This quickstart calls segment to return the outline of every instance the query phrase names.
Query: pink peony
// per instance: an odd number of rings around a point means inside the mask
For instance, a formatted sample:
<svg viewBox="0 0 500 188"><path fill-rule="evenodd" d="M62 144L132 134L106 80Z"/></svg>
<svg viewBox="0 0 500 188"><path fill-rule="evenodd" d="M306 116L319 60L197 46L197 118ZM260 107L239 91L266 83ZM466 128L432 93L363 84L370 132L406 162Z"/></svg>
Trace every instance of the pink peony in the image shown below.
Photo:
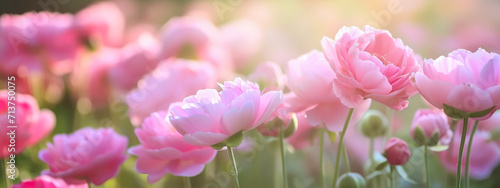
<svg viewBox="0 0 500 188"><path fill-rule="evenodd" d="M0 130L4 134L0 134L0 158L6 157L12 154L18 154L28 147L33 145L40 141L52 131L55 125L55 114L49 110L40 110L36 101L32 96L21 94L9 95L7 90L2 90L0 93ZM15 136L15 147L10 146L11 135ZM9 123L9 119L13 119L16 123ZM11 131L15 131L15 134L8 135ZM8 126L17 126L17 128L8 128ZM9 114L16 118L8 118ZM9 113L9 111L14 111L14 113ZM13 100L8 100L10 98Z"/></svg>
<svg viewBox="0 0 500 188"><path fill-rule="evenodd" d="M334 72L329 66L322 53L317 51L312 51L308 53L288 62L286 73L287 85L291 92L285 95L284 104L286 110L292 112L306 111L307 120L310 125L315 126L325 124L329 131L337 132L341 130L350 109L343 105L340 100L335 94L333 89L335 76ZM369 108L371 101L366 100L360 102L356 108L354 116L350 124L355 124L361 117L364 112Z"/></svg>
<svg viewBox="0 0 500 188"><path fill-rule="evenodd" d="M129 153L138 156L136 167L139 173L149 174L147 179L150 184L154 183L158 181L167 174L170 173L176 176L185 176L190 177L195 176L202 172L206 163L212 161L215 156L217 151L208 146L194 146L187 143L182 140L182 135L175 130L166 118L167 112L154 112L146 119L140 128L136 128L135 132L140 141L141 145L135 146L129 149Z"/></svg>
<svg viewBox="0 0 500 188"><path fill-rule="evenodd" d="M263 90L265 91L276 90L282 90L284 87L285 78L282 71L280 66L276 63L272 62L265 62L263 63L258 65L254 70L248 77L249 80L260 84L264 88Z"/></svg>
<svg viewBox="0 0 500 188"><path fill-rule="evenodd" d="M20 183L12 186L11 188L88 188L87 182L83 181L79 181L79 183L75 184L70 184L66 183L63 179L54 178L50 176L44 175L42 175L32 180L24 180Z"/></svg>
<svg viewBox="0 0 500 188"><path fill-rule="evenodd" d="M70 72L73 67L74 61L82 48L77 34L73 28L73 16L69 14L64 14L44 12L37 13L33 12L29 12L22 15L11 15L5 14L0 17L0 65L0 73L9 74L16 74L19 68L23 66L27 68L31 71L36 71L41 72L46 70L57 75L61 75Z"/></svg>
<svg viewBox="0 0 500 188"><path fill-rule="evenodd" d="M256 56L260 49L263 38L263 30L260 25L253 21L248 19L238 19L240 20L233 21L221 26L220 30L222 39L224 46L229 52L231 55L232 61L238 70L243 70L249 64L252 57Z"/></svg>
<svg viewBox="0 0 500 188"><path fill-rule="evenodd" d="M111 2L102 2L93 4L78 12L75 16L75 20L74 27L79 33L81 37L86 39L93 40L92 42L96 42L104 44L106 46L111 46L116 47L121 45L123 39L125 24L125 16L122 12L117 5Z"/></svg>
<svg viewBox="0 0 500 188"><path fill-rule="evenodd" d="M397 110L402 110L408 106L408 98L417 93L417 91L411 83L411 75L419 70L417 60L412 49L404 45L400 39L394 39L388 31L384 30L378 30L367 25L363 30L356 27L344 27L336 34L335 41L325 36L322 41L323 52L326 58L336 75L334 82L334 92L341 99L342 103L349 107L356 107L365 99L369 98L386 105L391 108Z"/></svg>
<svg viewBox="0 0 500 188"><path fill-rule="evenodd" d="M39 157L43 162L47 163L50 169L41 173L55 177L59 177L68 181L71 179L87 179L92 183L96 185L100 185L117 175L121 165L128 157L125 153L128 142L127 138L118 134L112 128L105 128L95 129L87 127L68 135L62 134L54 136L53 140L54 144L47 144L47 149L44 149L39 152Z"/></svg>
<svg viewBox="0 0 500 188"><path fill-rule="evenodd" d="M297 116L297 120L298 124L297 129L291 136L287 138L288 143L294 147L296 149L303 149L313 144L313 142L315 139L314 137L315 127L310 125L307 121L305 117L305 113L304 112L300 112L296 114Z"/></svg>
<svg viewBox="0 0 500 188"><path fill-rule="evenodd" d="M443 109L443 103L465 112L474 112L483 111L496 106L500 106L500 56L494 53L489 53L482 49L479 49L475 52L460 49L452 52L446 57L442 56L434 60L427 60L422 64L423 72L415 74L415 80L416 86L424 98L435 107Z"/></svg>
<svg viewBox="0 0 500 188"><path fill-rule="evenodd" d="M126 98L126 102L129 107L129 115L133 124L136 125L140 125L143 119L147 117L150 113L163 110L167 111L172 103L177 102L188 96L196 93L199 89L212 88L216 86L216 77L214 69L210 64L201 62L178 59L171 58L171 59L161 62L159 66L151 73L143 78L140 82L138 88L127 94Z"/></svg>
<svg viewBox="0 0 500 188"><path fill-rule="evenodd" d="M169 118L171 123L183 137L183 140L193 145L205 146L216 144L225 140L236 133L253 129L260 125L270 117L280 104L282 99L282 91L270 91L264 94L261 93L257 84L237 78L233 81L228 81L221 85L222 90L219 94L216 89L207 89L198 91L196 95L189 96L183 100L183 103L174 104L170 112Z"/></svg>
<svg viewBox="0 0 500 188"><path fill-rule="evenodd" d="M425 145L437 145L435 144L443 145L447 145L451 139L453 133L449 127L448 119L446 115L443 111L424 109L420 109L415 113L412 124L410 133L413 138L418 144ZM423 135L418 135L416 137L415 130L419 128L421 132L417 134L423 133ZM437 138L433 138L433 134L437 134ZM420 138L419 136L424 136ZM438 140L432 140L436 139Z"/></svg>
<svg viewBox="0 0 500 188"><path fill-rule="evenodd" d="M387 159L388 163L392 165L402 165L406 163L409 159L411 156L411 152L409 147L407 143L404 141L398 138L393 137L386 143L385 148L384 154Z"/></svg>

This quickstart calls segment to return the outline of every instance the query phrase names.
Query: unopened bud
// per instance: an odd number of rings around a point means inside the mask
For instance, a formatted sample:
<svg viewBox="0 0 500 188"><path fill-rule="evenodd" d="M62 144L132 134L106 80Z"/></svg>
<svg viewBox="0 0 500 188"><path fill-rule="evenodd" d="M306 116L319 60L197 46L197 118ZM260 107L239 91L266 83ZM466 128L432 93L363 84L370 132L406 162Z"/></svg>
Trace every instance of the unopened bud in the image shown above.
<svg viewBox="0 0 500 188"><path fill-rule="evenodd" d="M379 111L377 110L368 110L364 115L362 119L361 120L361 125L360 123L362 133L366 136L370 138L374 138L376 137L383 136L386 132L389 126L388 121L385 115Z"/></svg>
<svg viewBox="0 0 500 188"><path fill-rule="evenodd" d="M341 188L364 188L366 187L366 183L364 179L360 174L356 173L349 172L342 175L337 182L336 187Z"/></svg>

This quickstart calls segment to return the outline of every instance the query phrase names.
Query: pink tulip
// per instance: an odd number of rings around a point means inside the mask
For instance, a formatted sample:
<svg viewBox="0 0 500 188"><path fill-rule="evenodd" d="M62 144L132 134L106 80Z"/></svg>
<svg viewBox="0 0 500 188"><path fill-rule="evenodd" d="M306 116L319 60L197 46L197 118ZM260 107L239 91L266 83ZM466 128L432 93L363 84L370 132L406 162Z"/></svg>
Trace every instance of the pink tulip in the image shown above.
<svg viewBox="0 0 500 188"><path fill-rule="evenodd" d="M4 132L0 136L0 158L10 156L10 154L19 154L25 149L35 144L40 141L52 131L55 126L55 118L54 113L49 110L40 110L36 101L32 96L21 94L9 95L5 89L0 92L0 131ZM11 135L16 136L13 138L15 141L15 146L9 146L11 141ZM13 128L8 128L8 126L18 126ZM14 123L10 123L10 119L14 120ZM7 134L13 131L16 134ZM14 113L9 113L9 111L14 111ZM12 115L14 118L7 116ZM10 98L13 100L8 100Z"/></svg>
<svg viewBox="0 0 500 188"><path fill-rule="evenodd" d="M88 184L84 181L80 181L76 184L69 184L62 179L54 178L50 176L44 175L42 175L32 180L24 180L20 183L12 186L11 188L88 188Z"/></svg>
<svg viewBox="0 0 500 188"><path fill-rule="evenodd" d="M415 74L415 82L419 91L425 99L435 107L442 109L443 103L465 112L476 112L486 110L494 106L500 106L500 56L494 53L489 53L482 49L479 49L475 52L460 49L452 52L446 57L440 57L434 60L426 60L423 65L423 72Z"/></svg>
<svg viewBox="0 0 500 188"><path fill-rule="evenodd" d="M438 144L441 145L447 145L451 139L453 133L449 127L448 119L446 115L443 111L425 109L421 109L416 112L414 116L412 124L410 133L414 140L416 138L417 143L425 145L431 144L432 145ZM423 134L424 138L416 137L415 135L415 131L418 127ZM437 140L432 140L434 134L437 134ZM422 138L424 140L418 140Z"/></svg>
<svg viewBox="0 0 500 188"><path fill-rule="evenodd" d="M117 47L121 45L123 39L125 23L125 17L117 5L111 2L101 2L93 4L78 12L75 16L75 28L79 33L81 37L90 39L91 40L96 40L91 42L97 42L102 43L106 46L110 46Z"/></svg>
<svg viewBox="0 0 500 188"><path fill-rule="evenodd" d="M272 62L265 62L263 63L258 65L254 70L248 77L249 80L257 83L261 84L261 87L264 87L264 91L278 90L282 90L284 87L285 78L282 71L280 66L276 63Z"/></svg>
<svg viewBox="0 0 500 188"><path fill-rule="evenodd" d="M378 30L367 25L363 30L356 27L344 27L336 34L335 41L325 36L322 41L323 52L326 58L336 75L334 82L334 92L340 98L342 103L349 107L356 107L365 99L369 98L386 105L391 108L397 110L402 110L408 106L408 98L414 95L417 91L413 86L411 82L411 75L419 70L418 64L412 49L404 45L400 39L394 39L388 31L384 30Z"/></svg>
<svg viewBox="0 0 500 188"><path fill-rule="evenodd" d="M212 64L217 72L218 79L230 78L233 71L233 66L230 59L230 54L224 46L221 40L221 33L211 22L200 18L190 17L171 18L161 30L161 34L160 41L161 45L159 58L164 59L176 57L201 60ZM184 56L180 56L182 52Z"/></svg>
<svg viewBox="0 0 500 188"><path fill-rule="evenodd" d="M135 146L129 149L129 153L138 156L136 167L139 173L149 174L147 179L150 184L154 183L158 181L167 174L170 173L176 176L185 176L190 177L195 176L201 173L206 163L212 161L215 156L217 151L208 146L194 146L187 143L182 140L182 135L175 130L166 118L167 112L154 112L146 119L140 128L136 128L135 132L140 141L141 145Z"/></svg>
<svg viewBox="0 0 500 188"><path fill-rule="evenodd" d="M387 159L388 163L392 165L404 165L409 159L411 155L411 152L409 147L407 143L404 141L398 138L393 137L386 143L385 148L384 154Z"/></svg>
<svg viewBox="0 0 500 188"><path fill-rule="evenodd" d="M146 76L141 80L137 89L131 91L126 97L126 102L129 107L129 115L133 124L136 125L140 125L143 119L147 117L150 113L158 111L165 111L169 109L170 104L180 101L185 97L194 94L200 89L211 88L215 87L216 83L216 77L214 69L210 64L201 62L178 59L171 59L161 62L157 68L153 72Z"/></svg>
<svg viewBox="0 0 500 188"><path fill-rule="evenodd" d="M171 123L183 137L183 140L193 145L205 146L216 144L225 140L236 133L253 129L260 125L270 117L280 104L282 99L282 91L270 91L262 95L257 84L237 78L233 81L226 81L222 86L222 90L219 94L216 89L207 89L198 91L197 94L185 98L182 103L174 104L170 112L169 118Z"/></svg>
<svg viewBox="0 0 500 188"><path fill-rule="evenodd" d="M335 73L329 66L322 53L317 51L312 51L308 53L288 62L286 73L287 79L287 85L291 92L285 95L284 102L285 109L290 112L295 112L306 111L307 120L310 125L315 126L325 124L329 131L337 132L341 130L350 109L343 105L340 100L335 94L333 89L334 85ZM360 102L356 108L354 117L350 124L355 124L361 117L364 112L369 108L371 101L366 100Z"/></svg>
<svg viewBox="0 0 500 188"><path fill-rule="evenodd" d="M43 12L37 13L33 12L29 12L22 15L11 15L5 14L0 17L0 65L0 72L9 75L16 74L19 68L24 66L31 71L41 72L46 70L57 75L61 75L69 72L73 69L74 60L82 49L78 36L73 27L73 16L69 14L64 14Z"/></svg>
<svg viewBox="0 0 500 188"><path fill-rule="evenodd" d="M87 179L92 183L96 185L100 185L117 175L121 165L128 157L125 153L128 142L127 138L118 134L112 128L103 128L95 129L87 127L79 130L69 135L61 134L54 136L53 140L54 144L48 143L47 148L39 151L39 157L43 162L47 163L50 169L41 173L56 177L62 178L68 181L71 179Z"/></svg>

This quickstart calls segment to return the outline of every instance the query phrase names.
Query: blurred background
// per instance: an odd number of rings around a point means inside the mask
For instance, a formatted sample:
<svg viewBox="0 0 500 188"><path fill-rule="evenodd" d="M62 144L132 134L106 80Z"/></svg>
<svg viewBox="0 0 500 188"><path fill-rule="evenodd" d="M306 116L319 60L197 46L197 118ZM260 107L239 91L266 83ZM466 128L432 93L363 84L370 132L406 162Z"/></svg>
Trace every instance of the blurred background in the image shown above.
<svg viewBox="0 0 500 188"><path fill-rule="evenodd" d="M111 2L118 8L121 18L115 19L116 14L108 17L106 10L98 16L118 22L124 21L122 28L111 35L120 36L117 43L111 45L113 49L124 49L127 45L138 42L147 46L148 42L142 42L144 34L157 39L161 38L162 28L173 17L193 17L213 23L223 37L223 43L233 56L231 60L234 65L236 75L247 76L261 63L269 61L276 62L283 70L288 61L314 49L321 50L320 40L325 36L332 38L342 26L358 26L371 25L377 28L389 30L395 38L401 38L404 44L412 48L422 59L437 58L459 48L475 51L480 47L490 52L500 52L500 1L492 0L477 1L473 0L449 0L435 1L413 0L313 0L292 1L286 0L135 0L88 1L66 0L39 0L25 1L4 0L0 2L0 14L21 14L32 11L44 11L76 14L89 6L102 2ZM51 109L56 114L57 124L51 135L74 132L77 128L88 126L96 127L111 126L118 132L129 137L129 146L140 144L133 133L134 127L129 117L129 107L123 98L132 88L122 88L106 89L105 99L101 100L102 88L91 88L101 94L79 93L80 84L89 82L85 76L74 78L75 74L69 75L58 75L63 81L49 81L53 78L44 78L49 85L40 93L37 89L27 88L25 93L32 93L37 99L41 108ZM250 143L235 155L239 161L241 183L253 187L276 187L280 185L281 175L276 141L251 131L246 134ZM289 147L289 151L294 154L288 156L290 187L318 187L317 144L299 151ZM182 187L182 178L168 175L155 185L148 185L143 174L139 174L134 170L135 156L126 161L117 177L98 187L117 187L124 188L147 187ZM232 187L231 177L228 173L229 164L225 153L220 153L214 161L207 165L205 171L193 178L193 187ZM411 142L408 132L413 115L417 109L427 107L420 96L416 95L411 99L409 108L399 112L394 112L379 104L373 103L372 108L380 110L390 117L394 132L392 133ZM50 136L19 156L19 170L22 180L35 177L48 166L38 159L37 152L52 140ZM454 180L441 167L437 159L433 158L434 174L443 181L437 183L438 187L452 186ZM412 167L406 167L410 176L418 182L422 182L422 160L413 158L414 162ZM498 187L499 181L493 177L500 177L500 169L496 168L489 179L472 182L478 187ZM328 144L326 173L331 175L332 169L333 155L336 150L332 144ZM193 52L183 48L178 56L189 59ZM108 80L107 75L91 82L97 85ZM41 75L28 74L26 82L31 82ZM422 149L415 148L413 156L422 156ZM420 187L424 184L414 184L402 183L406 187ZM362 171L362 165L355 165L355 169ZM71 81L79 78L84 82ZM5 89L3 83L0 88ZM7 78L2 74L2 79Z"/></svg>

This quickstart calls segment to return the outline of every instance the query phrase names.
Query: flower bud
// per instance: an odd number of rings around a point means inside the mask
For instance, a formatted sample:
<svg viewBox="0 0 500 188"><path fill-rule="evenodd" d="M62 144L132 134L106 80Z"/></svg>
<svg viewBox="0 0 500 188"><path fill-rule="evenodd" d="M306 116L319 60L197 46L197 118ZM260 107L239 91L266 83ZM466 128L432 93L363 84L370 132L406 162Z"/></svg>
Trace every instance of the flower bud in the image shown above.
<svg viewBox="0 0 500 188"><path fill-rule="evenodd" d="M402 165L406 163L409 159L411 155L411 152L409 147L407 143L404 141L398 138L391 138L386 145L385 148L384 154L387 159L388 163L392 165Z"/></svg>
<svg viewBox="0 0 500 188"><path fill-rule="evenodd" d="M377 110L368 110L364 115L362 119L361 120L361 125L360 123L362 133L366 136L370 138L374 138L376 137L383 136L386 132L389 126L388 121L385 115L379 111Z"/></svg>
<svg viewBox="0 0 500 188"><path fill-rule="evenodd" d="M446 116L443 112L439 111L429 110L418 110L415 114L410 132L412 137L418 145L425 145L429 146L442 145L447 145L451 138L452 132L448 125L448 120Z"/></svg>
<svg viewBox="0 0 500 188"><path fill-rule="evenodd" d="M341 188L364 188L366 187L366 183L364 179L360 174L356 173L349 172L342 175L337 182L336 187Z"/></svg>

